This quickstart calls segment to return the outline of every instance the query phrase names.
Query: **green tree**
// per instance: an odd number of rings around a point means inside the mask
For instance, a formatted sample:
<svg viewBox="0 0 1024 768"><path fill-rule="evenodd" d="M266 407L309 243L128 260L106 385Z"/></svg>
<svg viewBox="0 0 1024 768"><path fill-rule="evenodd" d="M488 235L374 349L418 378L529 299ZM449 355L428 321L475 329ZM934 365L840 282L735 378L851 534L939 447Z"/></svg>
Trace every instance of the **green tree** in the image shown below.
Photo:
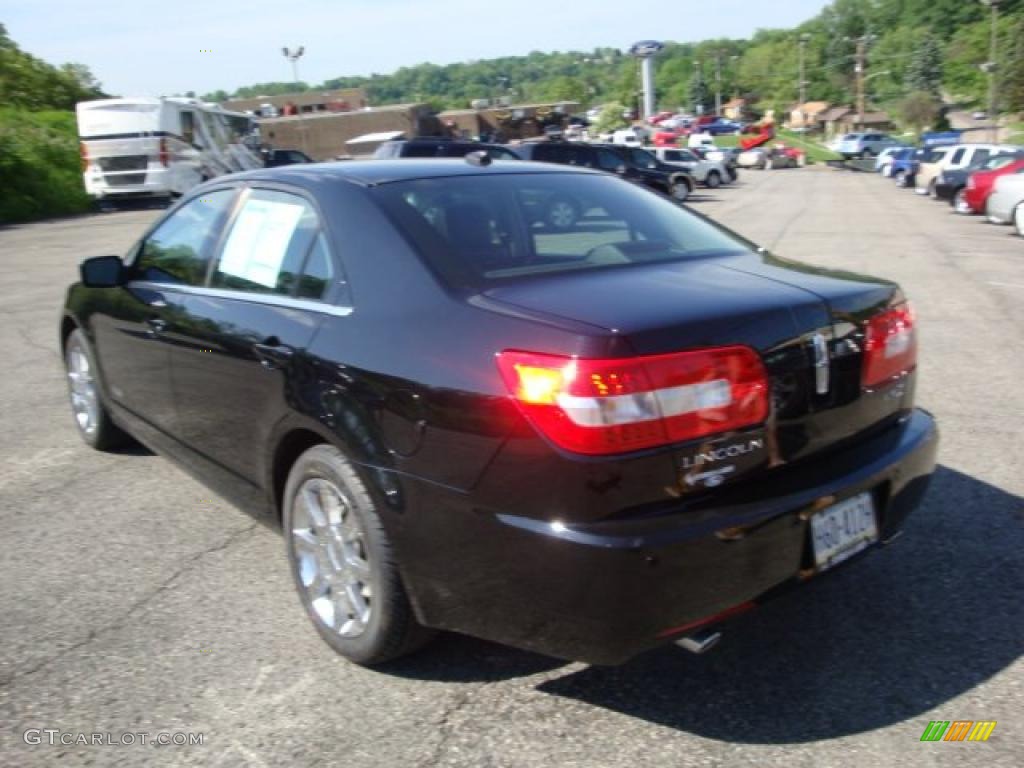
<svg viewBox="0 0 1024 768"><path fill-rule="evenodd" d="M939 41L929 30L914 49L905 77L905 84L908 91L925 93L936 99L940 97L943 73L943 52Z"/></svg>
<svg viewBox="0 0 1024 768"><path fill-rule="evenodd" d="M904 124L915 132L920 133L923 129L933 126L940 115L941 101L932 93L922 90L918 90L909 94L898 103L898 112Z"/></svg>
<svg viewBox="0 0 1024 768"><path fill-rule="evenodd" d="M603 106L599 115L593 125L593 130L598 133L604 133L616 130L624 127L628 125L627 120L623 117L626 107L620 102L609 102Z"/></svg>

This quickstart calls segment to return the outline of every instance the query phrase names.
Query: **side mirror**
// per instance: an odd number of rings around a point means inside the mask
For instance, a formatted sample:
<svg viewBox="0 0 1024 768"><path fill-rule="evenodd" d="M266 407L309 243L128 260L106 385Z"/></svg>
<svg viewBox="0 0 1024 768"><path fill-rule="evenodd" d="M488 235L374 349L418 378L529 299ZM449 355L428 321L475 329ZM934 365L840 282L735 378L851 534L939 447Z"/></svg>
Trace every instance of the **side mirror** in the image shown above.
<svg viewBox="0 0 1024 768"><path fill-rule="evenodd" d="M123 260L117 256L102 256L86 259L80 265L81 282L87 287L100 288L115 287L124 284L126 271Z"/></svg>

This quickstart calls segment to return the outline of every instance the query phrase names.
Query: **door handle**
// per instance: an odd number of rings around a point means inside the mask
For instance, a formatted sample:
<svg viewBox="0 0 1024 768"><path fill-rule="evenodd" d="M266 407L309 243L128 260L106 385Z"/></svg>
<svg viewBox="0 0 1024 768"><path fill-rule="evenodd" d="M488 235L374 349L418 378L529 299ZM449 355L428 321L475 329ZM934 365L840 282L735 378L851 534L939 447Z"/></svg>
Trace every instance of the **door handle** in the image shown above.
<svg viewBox="0 0 1024 768"><path fill-rule="evenodd" d="M146 323L150 328L151 333L156 334L164 332L167 327L167 321L157 316L146 318Z"/></svg>
<svg viewBox="0 0 1024 768"><path fill-rule="evenodd" d="M253 344L253 351L257 358L259 358L263 366L271 369L284 367L290 363L295 351L292 347L280 343L276 337L271 337L263 342Z"/></svg>

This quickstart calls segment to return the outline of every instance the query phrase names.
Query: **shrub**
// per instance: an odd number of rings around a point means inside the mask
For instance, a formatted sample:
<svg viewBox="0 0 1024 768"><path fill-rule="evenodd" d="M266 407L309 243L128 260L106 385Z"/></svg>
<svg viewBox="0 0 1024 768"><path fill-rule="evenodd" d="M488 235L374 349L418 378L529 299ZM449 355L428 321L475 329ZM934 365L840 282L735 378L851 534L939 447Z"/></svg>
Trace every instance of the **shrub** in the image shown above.
<svg viewBox="0 0 1024 768"><path fill-rule="evenodd" d="M85 192L80 168L75 113L62 111L34 111L12 108L0 108L0 191L0 223L18 222L85 211L89 206L89 199Z"/></svg>

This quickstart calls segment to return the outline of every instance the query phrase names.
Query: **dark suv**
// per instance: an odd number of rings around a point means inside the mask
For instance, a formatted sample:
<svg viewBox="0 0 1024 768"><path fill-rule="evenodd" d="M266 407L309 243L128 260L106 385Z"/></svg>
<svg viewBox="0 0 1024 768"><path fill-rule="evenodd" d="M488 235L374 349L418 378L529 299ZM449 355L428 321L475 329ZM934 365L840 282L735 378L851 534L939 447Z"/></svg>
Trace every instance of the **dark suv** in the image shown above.
<svg viewBox="0 0 1024 768"><path fill-rule="evenodd" d="M520 160L519 156L502 145L481 142L449 139L438 137L418 137L418 138L389 141L383 144L375 151L374 158L379 159L404 158L440 158L444 157L455 158L463 157L472 152L485 151L492 159L507 160Z"/></svg>
<svg viewBox="0 0 1024 768"><path fill-rule="evenodd" d="M604 144L590 144L552 141L548 142L530 142L515 146L514 150L522 159L594 168L619 174L627 179L646 186L671 197L678 202L684 202L695 189L695 181L684 169L664 163L643 148Z"/></svg>
<svg viewBox="0 0 1024 768"><path fill-rule="evenodd" d="M314 163L314 162L306 153L293 149L267 149L262 151L262 156L264 161L265 167L278 167L286 165Z"/></svg>

